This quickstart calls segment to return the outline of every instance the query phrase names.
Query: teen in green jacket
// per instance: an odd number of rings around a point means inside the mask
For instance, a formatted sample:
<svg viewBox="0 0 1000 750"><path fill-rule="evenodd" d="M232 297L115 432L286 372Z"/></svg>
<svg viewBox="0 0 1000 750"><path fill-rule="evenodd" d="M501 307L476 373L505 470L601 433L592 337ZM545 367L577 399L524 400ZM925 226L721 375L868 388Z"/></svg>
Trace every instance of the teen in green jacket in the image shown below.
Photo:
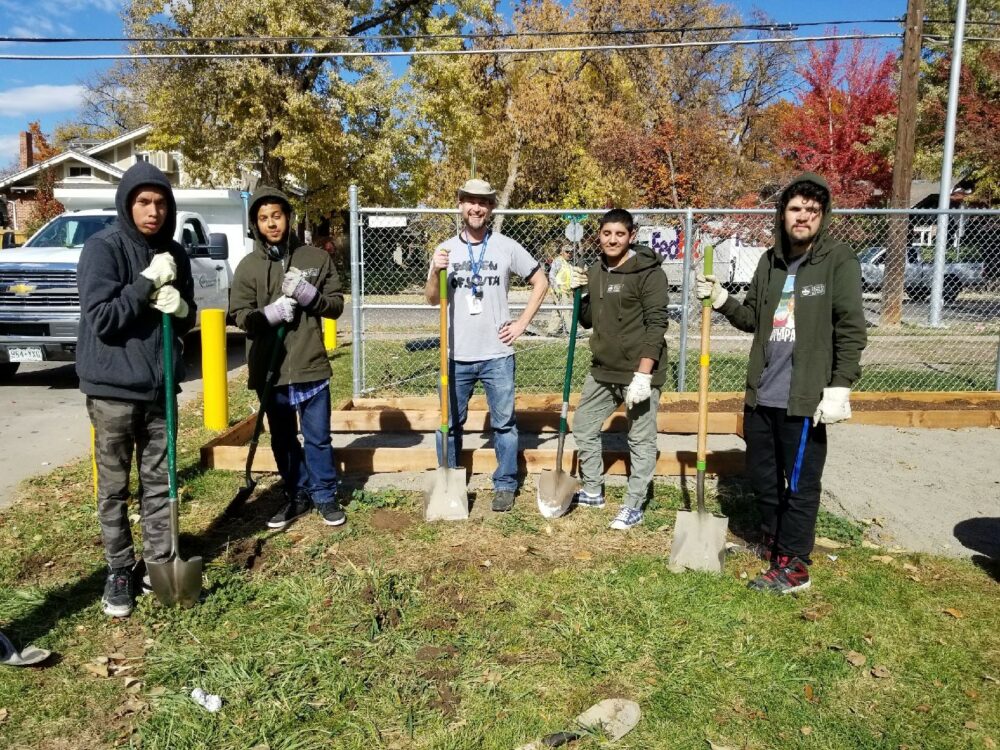
<svg viewBox="0 0 1000 750"><path fill-rule="evenodd" d="M241 261L235 273L230 298L230 314L238 327L247 332L248 387L262 395L274 346L280 346L278 378L264 408L272 438L271 446L287 495L287 504L268 523L269 528L282 529L315 507L328 525L341 525L347 520L336 499L338 481L330 434L331 407L329 381L332 374L323 339L322 318L339 318L344 306L341 284L329 255L321 249L301 244L291 231L293 215L287 196L274 188L261 187L250 198L249 223L255 239L254 250ZM300 421L304 446L297 440ZM279 342L278 331L284 326L284 340Z"/></svg>
<svg viewBox="0 0 1000 750"><path fill-rule="evenodd" d="M780 195L775 218L776 244L762 256L743 302L731 297L714 277L697 276L696 295L711 302L735 327L754 334L748 363L744 421L747 467L762 518L766 558L772 567L749 585L753 588L783 594L807 588L827 445L826 425L850 418L849 391L861 375L860 358L868 338L862 302L860 265L854 250L829 234L831 199L828 183L819 175L804 173L794 180Z"/></svg>

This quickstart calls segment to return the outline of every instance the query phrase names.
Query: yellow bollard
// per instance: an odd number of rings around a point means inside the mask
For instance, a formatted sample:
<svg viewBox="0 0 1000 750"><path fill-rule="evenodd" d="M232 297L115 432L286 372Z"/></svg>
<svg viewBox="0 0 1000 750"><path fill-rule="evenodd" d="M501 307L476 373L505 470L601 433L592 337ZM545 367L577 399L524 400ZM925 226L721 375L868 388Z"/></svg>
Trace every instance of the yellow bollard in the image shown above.
<svg viewBox="0 0 1000 750"><path fill-rule="evenodd" d="M336 349L337 345L337 321L333 319L327 319L323 319L324 344L327 351L332 351Z"/></svg>
<svg viewBox="0 0 1000 750"><path fill-rule="evenodd" d="M228 393L225 310L220 309L206 309L201 311L202 368L203 385L204 424L207 429L222 430L228 428Z"/></svg>

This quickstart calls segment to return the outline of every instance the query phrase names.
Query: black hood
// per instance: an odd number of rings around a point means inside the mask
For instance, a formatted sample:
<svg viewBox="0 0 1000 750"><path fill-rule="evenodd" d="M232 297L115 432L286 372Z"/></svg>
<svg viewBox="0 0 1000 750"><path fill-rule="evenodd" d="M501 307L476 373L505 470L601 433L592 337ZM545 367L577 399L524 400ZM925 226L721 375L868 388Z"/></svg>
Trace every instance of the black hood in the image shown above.
<svg viewBox="0 0 1000 750"><path fill-rule="evenodd" d="M271 260L279 260L270 255L267 251L269 244L262 236L257 225L257 212L260 205L264 203L282 203L287 216L287 227L285 237L277 246L283 257L289 250L293 250L300 245L292 230L294 219L294 214L288 196L278 189L267 186L261 186L256 189L249 200L248 209L248 225L254 241L255 251L263 254Z"/></svg>
<svg viewBox="0 0 1000 750"><path fill-rule="evenodd" d="M814 239L811 251L812 257L817 257L826 253L833 243L826 242L828 237L827 229L831 219L833 206L833 197L828 183L822 176L811 172L803 172L791 181L782 192L776 208L775 225L775 236L778 248L782 257L787 259L791 243L785 231L781 206L784 201L784 197L796 186L803 183L811 183L825 189L830 195L830 202L823 215L818 233Z"/></svg>
<svg viewBox="0 0 1000 750"><path fill-rule="evenodd" d="M117 189L115 202L119 224L131 239L161 250L172 240L176 226L177 209L170 182L161 170L147 162L138 162L125 172ZM131 198L143 186L154 186L163 190L166 194L168 205L167 217L157 234L149 238L141 233L135 225L130 208Z"/></svg>

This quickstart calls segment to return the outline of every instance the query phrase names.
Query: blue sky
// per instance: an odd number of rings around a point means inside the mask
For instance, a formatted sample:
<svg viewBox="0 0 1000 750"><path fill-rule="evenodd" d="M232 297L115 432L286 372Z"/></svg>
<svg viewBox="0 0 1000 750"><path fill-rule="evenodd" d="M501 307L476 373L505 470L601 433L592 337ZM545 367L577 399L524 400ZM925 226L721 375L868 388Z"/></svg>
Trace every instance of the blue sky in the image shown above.
<svg viewBox="0 0 1000 750"><path fill-rule="evenodd" d="M9 61L0 59L0 168L9 164L18 156L18 133L26 128L28 121L40 120L44 132L50 132L58 123L73 119L78 112L83 82L98 71L110 66L110 62ZM13 37L80 36L120 36L122 32L120 12L124 0L0 0L0 34ZM905 13L906 0L842 0L838 3L803 3L784 0L730 0L730 4L745 14L758 7L778 22L798 22L900 17ZM108 53L122 49L120 45L84 43L68 45L0 43L0 53L58 54L77 53ZM896 31L900 28L886 25L865 26L847 23L840 27L843 32L856 28L877 33ZM898 49L898 43L891 42L880 46L885 49ZM799 34L820 33L822 29L803 29ZM510 7L506 0L501 7Z"/></svg>

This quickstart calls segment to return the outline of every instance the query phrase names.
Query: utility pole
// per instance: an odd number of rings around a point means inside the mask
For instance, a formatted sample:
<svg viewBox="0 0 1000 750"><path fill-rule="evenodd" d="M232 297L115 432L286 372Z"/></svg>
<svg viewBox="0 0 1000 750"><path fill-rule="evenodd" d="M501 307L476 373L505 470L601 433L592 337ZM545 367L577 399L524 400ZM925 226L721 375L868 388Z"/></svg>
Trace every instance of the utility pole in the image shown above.
<svg viewBox="0 0 1000 750"><path fill-rule="evenodd" d="M908 0L898 98L896 140L890 208L909 209L915 144L916 117L921 46L925 7L925 0ZM901 319L906 249L909 237L909 215L894 215L889 217L889 234L885 259L885 272L882 285L881 325L898 325Z"/></svg>

